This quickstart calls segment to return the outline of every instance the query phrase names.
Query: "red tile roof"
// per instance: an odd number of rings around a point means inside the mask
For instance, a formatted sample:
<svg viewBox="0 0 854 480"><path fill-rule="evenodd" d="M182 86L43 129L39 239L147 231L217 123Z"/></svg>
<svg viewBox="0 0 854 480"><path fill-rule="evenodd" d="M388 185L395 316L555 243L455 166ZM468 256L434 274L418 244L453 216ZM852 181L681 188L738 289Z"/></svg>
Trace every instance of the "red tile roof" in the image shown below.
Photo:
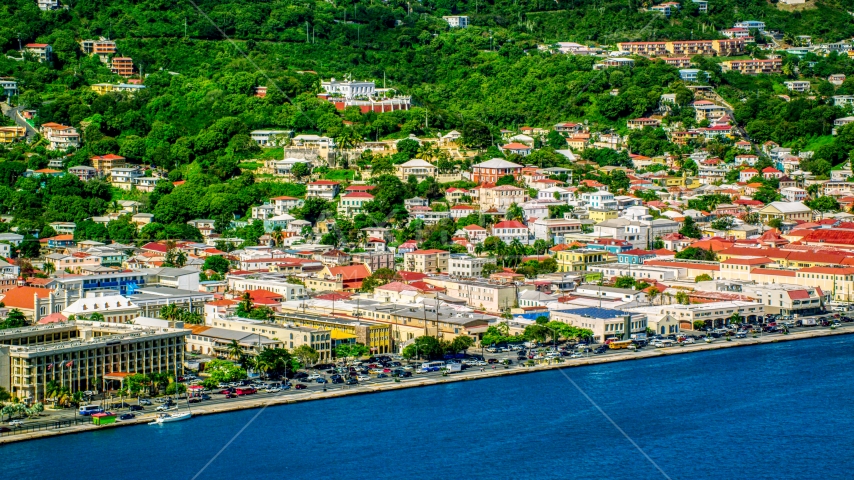
<svg viewBox="0 0 854 480"><path fill-rule="evenodd" d="M34 307L34 295L37 295L39 299L47 298L52 291L46 288L40 288L25 286L20 286L12 289L6 292L2 300L7 308L14 308L32 310Z"/></svg>
<svg viewBox="0 0 854 480"><path fill-rule="evenodd" d="M493 225L493 230L497 228L506 229L527 229L527 226L516 220L511 221L504 221L497 223Z"/></svg>
<svg viewBox="0 0 854 480"><path fill-rule="evenodd" d="M359 281L365 279L370 275L370 271L366 265L362 264L358 264L358 265L335 267L328 268L331 275L336 276L340 275L342 280L347 281Z"/></svg>

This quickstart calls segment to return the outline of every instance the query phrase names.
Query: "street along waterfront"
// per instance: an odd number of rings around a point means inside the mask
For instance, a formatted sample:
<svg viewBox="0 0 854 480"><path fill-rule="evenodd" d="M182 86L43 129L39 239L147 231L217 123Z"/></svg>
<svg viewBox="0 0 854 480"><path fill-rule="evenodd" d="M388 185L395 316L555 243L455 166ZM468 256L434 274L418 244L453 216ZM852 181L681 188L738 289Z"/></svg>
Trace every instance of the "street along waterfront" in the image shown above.
<svg viewBox="0 0 854 480"><path fill-rule="evenodd" d="M346 475L351 478L447 478L451 476L482 478L499 471L502 478L560 477L577 478L661 478L663 474L602 415L600 408L671 478L841 478L847 476L847 434L854 426L848 400L854 392L854 371L848 368L854 336L836 335L796 342L779 342L747 348L721 349L689 355L664 355L641 362L622 362L438 385L431 388L402 389L385 393L269 407L252 420L260 410L244 410L225 415L207 415L167 426L103 429L87 435L70 435L3 446L7 473L23 475L52 451L57 467L39 473L42 478L193 478L244 426L249 425L199 478L230 478L237 472L251 472L251 478L319 478ZM110 451L110 468L94 468L83 452ZM168 461L147 462L139 452L170 452ZM749 460L728 461L724 452L749 452Z"/></svg>

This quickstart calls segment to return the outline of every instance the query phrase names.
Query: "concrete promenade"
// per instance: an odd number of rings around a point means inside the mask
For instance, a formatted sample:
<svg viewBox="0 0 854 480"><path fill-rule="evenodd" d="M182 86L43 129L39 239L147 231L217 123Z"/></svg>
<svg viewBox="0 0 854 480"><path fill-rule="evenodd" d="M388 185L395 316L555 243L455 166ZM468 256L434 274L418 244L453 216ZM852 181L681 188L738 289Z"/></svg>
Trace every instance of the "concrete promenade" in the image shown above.
<svg viewBox="0 0 854 480"><path fill-rule="evenodd" d="M508 367L498 366L494 369L487 367L482 373L477 367L445 376L421 377L417 376L397 382L347 387L332 385L324 392L319 390L271 397L238 399L224 404L195 404L191 407L194 416L223 413L246 409L254 409L270 406L380 392L486 378L532 373L556 369L595 365L614 362L664 357L664 356L799 340L854 333L854 328L837 328L839 329L820 328L796 332L786 335L779 334L728 341L724 339L717 339L711 343L700 342L690 345L661 348L648 347L635 352L629 351L616 355L591 355L587 357L575 359L565 359L560 363L544 364L528 367L513 365ZM65 427L59 429L38 431L0 437L0 444L17 442L49 437L57 435L85 432L102 429L144 424L151 422L155 416L153 411L133 420L119 422L106 426L97 426L89 424ZM169 428L169 425L149 427L152 428Z"/></svg>

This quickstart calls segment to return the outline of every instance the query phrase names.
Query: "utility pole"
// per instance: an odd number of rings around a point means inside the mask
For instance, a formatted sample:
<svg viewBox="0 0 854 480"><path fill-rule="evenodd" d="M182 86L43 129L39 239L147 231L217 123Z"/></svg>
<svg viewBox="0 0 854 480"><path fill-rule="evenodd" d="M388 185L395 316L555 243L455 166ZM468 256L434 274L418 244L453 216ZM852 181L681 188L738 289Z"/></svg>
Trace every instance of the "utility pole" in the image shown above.
<svg viewBox="0 0 854 480"><path fill-rule="evenodd" d="M187 20L185 16L184 23L184 37L186 40L187 36Z"/></svg>
<svg viewBox="0 0 854 480"><path fill-rule="evenodd" d="M309 32L309 24L307 20L306 22L306 33L307 37L306 42L309 43L311 42L311 38Z"/></svg>

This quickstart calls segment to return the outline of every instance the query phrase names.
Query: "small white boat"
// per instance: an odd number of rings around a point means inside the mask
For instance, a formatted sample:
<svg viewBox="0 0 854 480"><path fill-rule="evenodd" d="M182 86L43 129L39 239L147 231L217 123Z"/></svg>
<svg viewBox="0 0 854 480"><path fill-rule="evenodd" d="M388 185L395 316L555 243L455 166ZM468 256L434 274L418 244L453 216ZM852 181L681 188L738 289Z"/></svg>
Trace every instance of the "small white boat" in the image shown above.
<svg viewBox="0 0 854 480"><path fill-rule="evenodd" d="M150 425L167 423L180 421L188 419L192 417L192 412L185 412L183 413L163 413L159 414L155 421L150 423Z"/></svg>

